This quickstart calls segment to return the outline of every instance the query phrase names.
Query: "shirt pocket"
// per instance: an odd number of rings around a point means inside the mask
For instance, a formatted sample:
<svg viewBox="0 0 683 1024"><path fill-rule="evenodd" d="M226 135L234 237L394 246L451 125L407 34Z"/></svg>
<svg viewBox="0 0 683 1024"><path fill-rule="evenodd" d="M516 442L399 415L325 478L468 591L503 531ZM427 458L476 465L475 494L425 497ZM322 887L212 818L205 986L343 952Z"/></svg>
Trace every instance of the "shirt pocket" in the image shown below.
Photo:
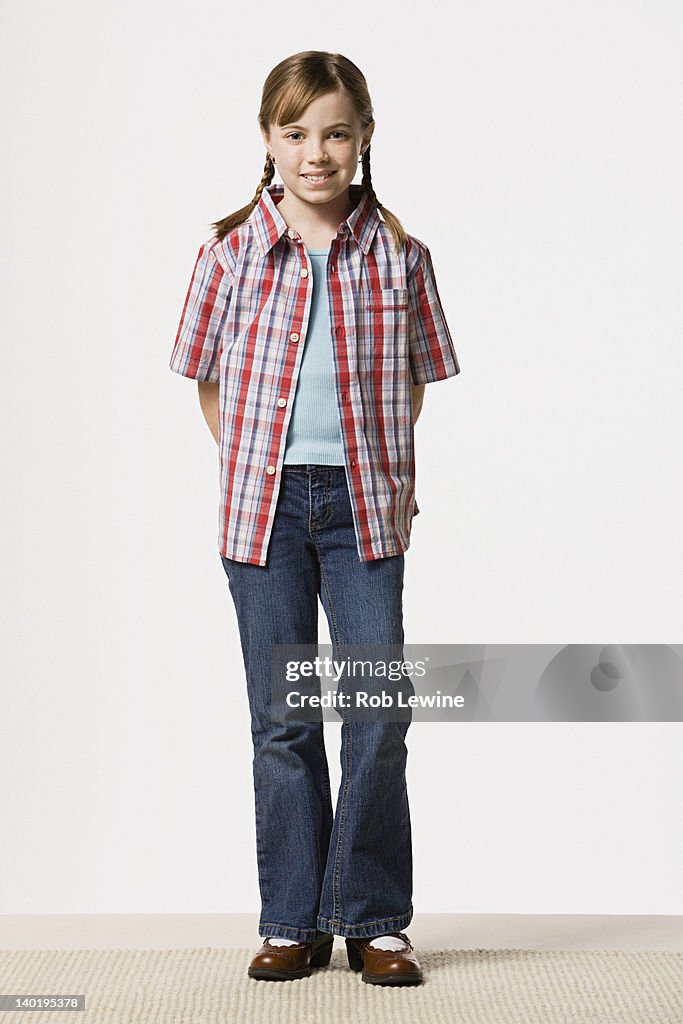
<svg viewBox="0 0 683 1024"><path fill-rule="evenodd" d="M364 293L365 301L365 309L377 312L408 310L408 288L391 288L389 289L366 289Z"/></svg>
<svg viewBox="0 0 683 1024"><path fill-rule="evenodd" d="M362 297L364 327L368 346L372 351L375 360L408 360L409 353L408 334L408 314L409 304L407 288L373 288L364 290Z"/></svg>

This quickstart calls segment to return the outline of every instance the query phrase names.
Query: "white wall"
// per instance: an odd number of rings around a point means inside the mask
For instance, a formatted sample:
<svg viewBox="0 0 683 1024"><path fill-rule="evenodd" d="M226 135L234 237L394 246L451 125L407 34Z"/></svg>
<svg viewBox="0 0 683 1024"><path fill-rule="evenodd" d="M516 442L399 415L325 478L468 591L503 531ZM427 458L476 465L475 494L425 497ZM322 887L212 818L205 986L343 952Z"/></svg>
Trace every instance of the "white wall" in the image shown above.
<svg viewBox="0 0 683 1024"><path fill-rule="evenodd" d="M213 221L249 201L259 181L265 155L255 119L267 71L286 55L308 48L342 51L365 71L376 109L372 176L378 196L430 248L463 373L428 388L418 429L418 515L406 563L406 638L428 643L656 643L680 641L681 503L680 210L673 204L681 170L676 95L680 72L680 12L673 3L490 4L404 10L353 3L341 10L134 3L23 6L14 0L8 8L3 94L13 98L5 116L2 418L7 440L4 457L0 913L237 912L258 910L248 714L236 621L217 549L217 452L199 411L195 385L166 368L194 258ZM462 724L415 724L410 735L409 783L415 846L415 907L424 912L681 913L680 725ZM338 780L338 727L329 726L330 760Z"/></svg>

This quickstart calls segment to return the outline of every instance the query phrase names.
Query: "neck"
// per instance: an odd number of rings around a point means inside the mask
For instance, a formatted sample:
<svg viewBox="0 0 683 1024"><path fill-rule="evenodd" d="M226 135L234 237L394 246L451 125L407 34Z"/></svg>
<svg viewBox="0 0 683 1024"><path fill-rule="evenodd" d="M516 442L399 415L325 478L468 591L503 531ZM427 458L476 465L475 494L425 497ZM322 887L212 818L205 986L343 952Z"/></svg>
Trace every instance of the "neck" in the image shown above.
<svg viewBox="0 0 683 1024"><path fill-rule="evenodd" d="M289 227L293 227L304 237L324 236L328 231L335 235L339 226L355 209L356 203L350 197L348 193L344 193L328 203L320 204L307 203L294 195L285 187L284 195L277 203L278 210Z"/></svg>

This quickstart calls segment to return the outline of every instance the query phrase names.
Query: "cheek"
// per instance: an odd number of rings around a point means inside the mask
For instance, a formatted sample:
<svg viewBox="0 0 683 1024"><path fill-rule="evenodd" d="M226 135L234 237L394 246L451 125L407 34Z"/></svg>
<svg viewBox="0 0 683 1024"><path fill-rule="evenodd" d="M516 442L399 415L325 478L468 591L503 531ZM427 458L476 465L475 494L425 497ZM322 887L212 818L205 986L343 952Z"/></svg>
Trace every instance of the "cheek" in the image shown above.
<svg viewBox="0 0 683 1024"><path fill-rule="evenodd" d="M290 175L300 183L302 183L302 179L299 177L302 166L303 155L299 154L293 155L292 152L284 155L283 159L277 163L282 174Z"/></svg>
<svg viewBox="0 0 683 1024"><path fill-rule="evenodd" d="M281 141L271 144L271 150L275 158L277 165L288 166L297 158L297 152L295 147L288 145Z"/></svg>
<svg viewBox="0 0 683 1024"><path fill-rule="evenodd" d="M338 149L335 153L335 155L340 163L354 164L359 161L359 158L354 147L353 143L348 143Z"/></svg>

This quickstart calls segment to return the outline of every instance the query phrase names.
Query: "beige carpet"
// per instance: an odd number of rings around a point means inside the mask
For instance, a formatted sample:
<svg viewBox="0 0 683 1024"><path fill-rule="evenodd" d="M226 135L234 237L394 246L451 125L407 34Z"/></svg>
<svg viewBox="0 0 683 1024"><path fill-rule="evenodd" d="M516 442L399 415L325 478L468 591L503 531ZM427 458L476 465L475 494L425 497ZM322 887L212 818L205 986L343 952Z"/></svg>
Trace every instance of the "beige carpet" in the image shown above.
<svg viewBox="0 0 683 1024"><path fill-rule="evenodd" d="M259 981L246 977L246 968L256 949L197 948L158 950L48 950L0 951L0 994L85 994L85 1012L27 1010L1 1017L27 1024L73 1021L84 1024L324 1024L534 1024L683 1024L683 952L537 951L519 949L421 950L419 954L425 977L423 986L383 988L366 984L347 965L343 940L337 940L330 965L307 978L283 983Z"/></svg>

